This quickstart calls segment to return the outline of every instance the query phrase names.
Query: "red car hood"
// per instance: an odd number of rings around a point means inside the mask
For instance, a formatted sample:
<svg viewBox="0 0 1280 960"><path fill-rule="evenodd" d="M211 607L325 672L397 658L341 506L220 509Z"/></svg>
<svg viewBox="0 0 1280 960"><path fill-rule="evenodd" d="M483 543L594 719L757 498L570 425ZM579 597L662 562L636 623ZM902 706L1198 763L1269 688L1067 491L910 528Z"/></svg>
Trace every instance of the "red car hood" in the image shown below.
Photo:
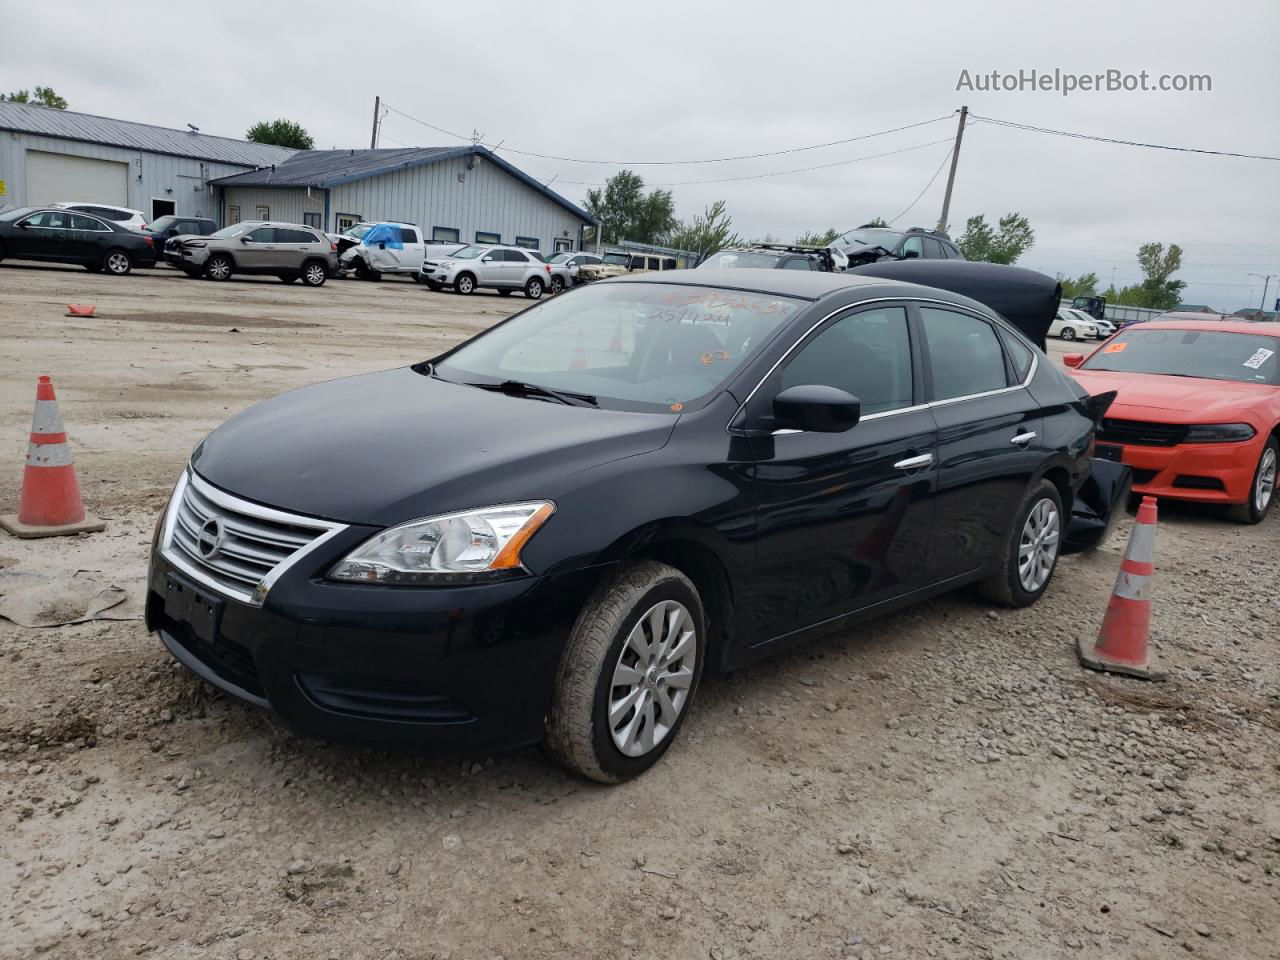
<svg viewBox="0 0 1280 960"><path fill-rule="evenodd" d="M1137 419L1158 422L1206 423L1249 419L1242 414L1276 395L1278 389L1274 386L1217 380L1156 375L1074 370L1070 373L1092 395L1111 390L1118 390L1118 397L1106 413L1111 417Z"/></svg>

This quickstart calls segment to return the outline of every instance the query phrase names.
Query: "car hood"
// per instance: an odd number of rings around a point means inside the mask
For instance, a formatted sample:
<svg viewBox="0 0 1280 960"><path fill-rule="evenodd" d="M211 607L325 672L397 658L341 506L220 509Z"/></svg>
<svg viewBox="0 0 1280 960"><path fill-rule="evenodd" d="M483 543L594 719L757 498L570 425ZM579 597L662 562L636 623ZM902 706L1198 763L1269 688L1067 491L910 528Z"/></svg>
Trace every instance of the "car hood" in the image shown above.
<svg viewBox="0 0 1280 960"><path fill-rule="evenodd" d="M1092 394L1113 390L1118 391L1118 397L1108 411L1108 416L1164 422L1197 423L1229 422L1240 419L1248 409L1262 401L1277 389L1264 384L1254 384L1208 379L1099 371L1075 370L1070 374Z"/></svg>
<svg viewBox="0 0 1280 960"><path fill-rule="evenodd" d="M199 445L191 462L203 478L238 496L287 511L343 522L384 526L440 513L519 500L554 498L573 474L602 464L658 449L665 444L678 418L665 415L601 410L517 397L437 380L407 367L304 387L256 404L220 426Z"/></svg>

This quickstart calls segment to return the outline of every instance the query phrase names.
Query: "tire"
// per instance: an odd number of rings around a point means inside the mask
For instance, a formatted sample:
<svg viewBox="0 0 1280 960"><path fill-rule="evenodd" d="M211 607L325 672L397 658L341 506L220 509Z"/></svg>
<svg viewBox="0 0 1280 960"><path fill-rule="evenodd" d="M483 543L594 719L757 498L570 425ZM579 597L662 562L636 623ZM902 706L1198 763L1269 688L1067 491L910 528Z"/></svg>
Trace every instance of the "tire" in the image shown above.
<svg viewBox="0 0 1280 960"><path fill-rule="evenodd" d="M652 560L626 565L598 588L581 610L561 657L546 729L546 746L562 764L581 776L604 783L619 783L641 774L656 763L676 739L693 703L706 653L706 626L702 602L692 582L676 568ZM646 661L643 650L635 642L654 648L651 618L655 614L664 631L675 621L675 649L685 650L678 658L664 662L662 649L653 651L656 661ZM610 704L631 700L612 726L609 721ZM614 684L622 670L636 674L633 688ZM679 684L661 685L663 677L679 677ZM630 753L620 748L619 741L630 744ZM646 747L646 731L655 735Z"/></svg>
<svg viewBox="0 0 1280 960"><path fill-rule="evenodd" d="M315 260L304 262L300 276L305 286L318 287L323 286L327 279L327 268L322 262Z"/></svg>
<svg viewBox="0 0 1280 960"><path fill-rule="evenodd" d="M978 583L978 592L986 599L1004 606L1018 608L1029 606L1041 597L1051 581L1060 555L1067 519L1064 515L1061 497L1055 485L1047 480L1041 479L1032 485L1018 509L1013 527L1001 553L998 566L999 572ZM1033 561L1034 575L1025 580L1020 567L1025 536L1032 538L1031 556L1040 560L1038 566ZM1047 518L1051 532L1041 538L1032 527L1037 526L1043 529ZM1040 547L1048 548L1051 542L1051 556L1047 558L1047 570L1045 566L1046 555ZM1034 510L1040 522L1033 525L1032 520Z"/></svg>
<svg viewBox="0 0 1280 960"><path fill-rule="evenodd" d="M1076 335L1074 331L1071 327L1064 327L1060 333L1060 338L1065 341L1073 341L1076 339Z"/></svg>
<svg viewBox="0 0 1280 960"><path fill-rule="evenodd" d="M439 292L443 289L442 285L437 282L431 281L424 281L429 290L435 292Z"/></svg>
<svg viewBox="0 0 1280 960"><path fill-rule="evenodd" d="M526 283L524 289L524 294L528 299L537 300L542 297L545 287L542 281L539 277L531 277Z"/></svg>
<svg viewBox="0 0 1280 960"><path fill-rule="evenodd" d="M1260 523L1268 514L1275 499L1277 480L1280 475L1280 444L1275 436L1271 436L1264 445L1254 472L1248 502L1234 505L1229 509L1229 516L1235 521L1246 524Z"/></svg>
<svg viewBox="0 0 1280 960"><path fill-rule="evenodd" d="M215 254L205 263L204 273L209 279L217 281L225 281L230 279L234 271L233 263L229 257L223 254Z"/></svg>
<svg viewBox="0 0 1280 960"><path fill-rule="evenodd" d="M455 278L454 289L456 293L464 295L470 295L474 293L476 288L476 279L472 274L463 272Z"/></svg>
<svg viewBox="0 0 1280 960"><path fill-rule="evenodd" d="M564 279L558 276L552 276L550 283L550 291L552 295L557 295L563 292L565 288Z"/></svg>
<svg viewBox="0 0 1280 960"><path fill-rule="evenodd" d="M132 258L127 251L119 248L113 248L106 252L102 261L102 267L104 271L114 276L126 276L133 270Z"/></svg>

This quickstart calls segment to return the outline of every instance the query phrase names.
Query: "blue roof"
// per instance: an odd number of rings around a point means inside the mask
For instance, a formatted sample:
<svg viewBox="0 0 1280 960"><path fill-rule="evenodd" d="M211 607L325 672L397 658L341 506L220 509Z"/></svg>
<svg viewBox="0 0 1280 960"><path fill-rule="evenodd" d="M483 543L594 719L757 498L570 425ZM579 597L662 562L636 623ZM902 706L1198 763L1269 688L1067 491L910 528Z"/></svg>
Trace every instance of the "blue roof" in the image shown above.
<svg viewBox="0 0 1280 960"><path fill-rule="evenodd" d="M130 149L250 167L282 162L296 152L292 149L266 144L175 129L28 104L0 100L0 129L67 140L96 143Z"/></svg>
<svg viewBox="0 0 1280 960"><path fill-rule="evenodd" d="M223 187L235 186L276 188L305 187L327 188L420 166L473 155L487 160L587 223L596 224L596 218L485 147L476 144L456 147L431 147L388 149L364 149L299 151L282 162L255 170L216 179L210 182Z"/></svg>

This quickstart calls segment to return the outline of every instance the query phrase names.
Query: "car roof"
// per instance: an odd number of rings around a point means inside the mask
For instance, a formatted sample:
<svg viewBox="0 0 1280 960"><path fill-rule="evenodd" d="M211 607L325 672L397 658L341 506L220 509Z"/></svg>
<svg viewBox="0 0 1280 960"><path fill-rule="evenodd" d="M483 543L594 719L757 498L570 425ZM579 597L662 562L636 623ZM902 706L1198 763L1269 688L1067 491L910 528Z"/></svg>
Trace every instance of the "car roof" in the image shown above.
<svg viewBox="0 0 1280 960"><path fill-rule="evenodd" d="M53 208L64 208L74 206L95 206L139 215L145 217L145 213L142 211L122 206L112 203L89 201L60 201L49 205Z"/></svg>
<svg viewBox="0 0 1280 960"><path fill-rule="evenodd" d="M319 228L312 227L302 224L280 221L240 221L241 224L253 224L259 226L282 227L304 229L309 231L320 232Z"/></svg>
<svg viewBox="0 0 1280 960"><path fill-rule="evenodd" d="M1203 331L1209 329L1214 331L1280 337L1280 322L1255 322L1243 320L1222 320L1210 321L1206 319L1155 319L1136 325L1131 329L1140 330L1163 329Z"/></svg>
<svg viewBox="0 0 1280 960"><path fill-rule="evenodd" d="M1215 313L1192 311L1169 311L1152 318L1158 320L1178 320L1219 321L1223 319L1223 315Z"/></svg>
<svg viewBox="0 0 1280 960"><path fill-rule="evenodd" d="M614 283L638 282L665 283L752 291L815 300L837 291L865 287L889 286L901 288L905 297L911 289L933 289L891 280L859 275L810 271L790 271L758 268L716 269L700 268L696 270L676 270L612 278L603 282ZM950 297L955 296L942 291L932 291Z"/></svg>

